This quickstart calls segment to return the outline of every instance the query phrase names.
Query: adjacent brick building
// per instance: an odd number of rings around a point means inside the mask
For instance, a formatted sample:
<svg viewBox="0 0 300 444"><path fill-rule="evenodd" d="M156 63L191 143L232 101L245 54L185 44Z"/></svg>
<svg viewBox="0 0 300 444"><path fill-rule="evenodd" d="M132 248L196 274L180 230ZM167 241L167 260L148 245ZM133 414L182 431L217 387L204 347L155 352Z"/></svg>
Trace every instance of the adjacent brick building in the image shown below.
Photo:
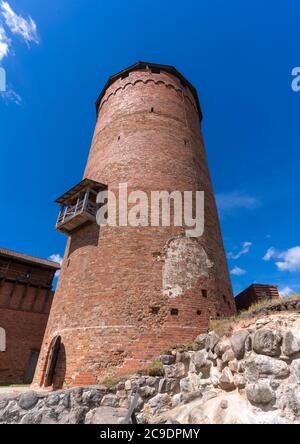
<svg viewBox="0 0 300 444"><path fill-rule="evenodd" d="M277 286L272 285L260 284L252 284L250 286L235 297L236 306L238 311L245 310L253 304L262 300L269 299L276 299L280 298Z"/></svg>
<svg viewBox="0 0 300 444"><path fill-rule="evenodd" d="M31 383L36 365L44 334L53 297L52 283L55 272L60 268L58 263L0 248L0 385Z"/></svg>
<svg viewBox="0 0 300 444"><path fill-rule="evenodd" d="M56 201L62 206L56 228L69 236L60 277L47 328L34 381L38 385L61 387L95 383L108 373L127 372L146 365L170 344L191 342L200 331L207 331L209 316L228 315L236 312L219 224L215 200L210 178L200 126L202 115L196 90L174 67L140 62L109 78L97 101L97 123L83 180ZM200 238L186 238L184 227L117 227L107 226L99 228L95 221L96 194L105 188L118 194L120 182L128 184L128 192L141 189L148 195L154 190L205 191L205 233Z"/></svg>

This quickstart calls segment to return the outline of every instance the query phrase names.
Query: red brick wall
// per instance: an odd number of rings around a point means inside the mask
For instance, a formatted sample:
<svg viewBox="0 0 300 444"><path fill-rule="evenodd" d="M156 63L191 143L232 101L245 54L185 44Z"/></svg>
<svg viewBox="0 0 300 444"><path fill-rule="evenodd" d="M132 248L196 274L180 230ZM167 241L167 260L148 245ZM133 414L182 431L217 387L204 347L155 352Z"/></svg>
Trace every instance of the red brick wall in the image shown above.
<svg viewBox="0 0 300 444"><path fill-rule="evenodd" d="M6 352L0 352L0 384L4 385L11 384L19 384L23 383L30 356L32 350L40 350L54 293L47 288L40 288L31 286L24 282L19 283L3 279L0 286L0 327L4 329L6 334ZM27 271L32 267L22 264L15 263L10 266L10 271L14 270L15 276L23 274L25 268ZM34 267L34 277L38 276L48 283L49 271Z"/></svg>
<svg viewBox="0 0 300 444"><path fill-rule="evenodd" d="M182 227L107 227L99 229L96 224L83 227L70 236L36 374L34 383L42 385L50 342L55 335L62 335L63 356L59 357L56 378L67 385L79 385L98 381L105 373L124 372L145 365L170 344L190 342L198 333L207 329L209 316L233 313L235 308L218 219L200 128L199 117L193 95L175 76L164 72L154 74L148 71L134 71L126 78L116 80L107 90L101 102L93 142L84 176L108 185L109 190L117 192L119 183L128 183L128 190L142 190L149 194L151 190L205 190L205 233L200 239L185 239ZM181 289L177 296L168 294L168 284L177 291L176 282ZM178 309L178 316L171 315L171 309Z"/></svg>

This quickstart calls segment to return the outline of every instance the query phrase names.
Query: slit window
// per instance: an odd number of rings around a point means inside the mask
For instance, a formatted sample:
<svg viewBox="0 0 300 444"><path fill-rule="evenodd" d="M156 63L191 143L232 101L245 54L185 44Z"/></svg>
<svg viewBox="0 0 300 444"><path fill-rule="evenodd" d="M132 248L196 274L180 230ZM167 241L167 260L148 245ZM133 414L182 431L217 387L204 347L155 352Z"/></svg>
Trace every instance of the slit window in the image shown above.
<svg viewBox="0 0 300 444"><path fill-rule="evenodd" d="M171 315L174 316L178 316L179 312L179 310L175 308L172 308L171 311Z"/></svg>
<svg viewBox="0 0 300 444"><path fill-rule="evenodd" d="M154 307L151 307L151 313L154 314L158 314L160 310L160 307L156 307L158 306Z"/></svg>
<svg viewBox="0 0 300 444"><path fill-rule="evenodd" d="M206 289L202 289L202 297L207 298L207 290Z"/></svg>

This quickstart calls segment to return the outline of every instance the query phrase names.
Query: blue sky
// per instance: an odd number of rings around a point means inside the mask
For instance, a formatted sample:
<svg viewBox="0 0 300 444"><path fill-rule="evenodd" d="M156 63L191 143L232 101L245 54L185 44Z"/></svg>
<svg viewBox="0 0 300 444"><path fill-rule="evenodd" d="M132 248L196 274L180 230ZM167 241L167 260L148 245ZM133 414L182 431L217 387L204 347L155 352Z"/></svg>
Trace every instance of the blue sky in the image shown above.
<svg viewBox="0 0 300 444"><path fill-rule="evenodd" d="M54 199L79 181L82 176L89 149L95 122L94 102L108 76L140 60L174 65L197 87L204 115L203 131L214 188L217 195L223 234L235 294L253 282L274 284L300 292L299 186L300 140L299 122L300 93L291 89L292 68L300 66L300 30L299 26L300 6L298 1L279 2L254 0L250 2L211 0L194 1L130 0L123 1L79 0L25 1L11 0L4 2L0 0L0 65L6 70L8 91L0 96L1 197L0 246L44 257L64 253L66 238L53 229L58 211Z"/></svg>

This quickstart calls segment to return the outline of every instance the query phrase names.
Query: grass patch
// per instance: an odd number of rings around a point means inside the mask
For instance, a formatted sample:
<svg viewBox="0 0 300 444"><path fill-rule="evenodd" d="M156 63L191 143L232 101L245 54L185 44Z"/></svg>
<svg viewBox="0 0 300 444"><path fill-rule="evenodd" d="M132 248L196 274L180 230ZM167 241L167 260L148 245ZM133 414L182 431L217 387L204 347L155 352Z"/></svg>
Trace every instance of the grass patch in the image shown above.
<svg viewBox="0 0 300 444"><path fill-rule="evenodd" d="M114 374L108 375L100 382L108 388L112 388L116 386L117 384L121 382L125 382L131 375L132 377L132 373L130 374Z"/></svg>
<svg viewBox="0 0 300 444"><path fill-rule="evenodd" d="M300 295L298 294L282 299L278 299L266 300L259 301L253 304L246 310L240 312L236 315L231 317L225 318L211 319L209 323L209 330L214 332L220 336L225 335L230 335L232 331L234 324L241 320L246 319L257 313L262 310L269 307L279 304L283 305L287 302L300 299Z"/></svg>
<svg viewBox="0 0 300 444"><path fill-rule="evenodd" d="M139 376L140 375L153 376L162 376L164 375L164 371L162 361L161 363L160 359L156 359L147 367L138 371Z"/></svg>

